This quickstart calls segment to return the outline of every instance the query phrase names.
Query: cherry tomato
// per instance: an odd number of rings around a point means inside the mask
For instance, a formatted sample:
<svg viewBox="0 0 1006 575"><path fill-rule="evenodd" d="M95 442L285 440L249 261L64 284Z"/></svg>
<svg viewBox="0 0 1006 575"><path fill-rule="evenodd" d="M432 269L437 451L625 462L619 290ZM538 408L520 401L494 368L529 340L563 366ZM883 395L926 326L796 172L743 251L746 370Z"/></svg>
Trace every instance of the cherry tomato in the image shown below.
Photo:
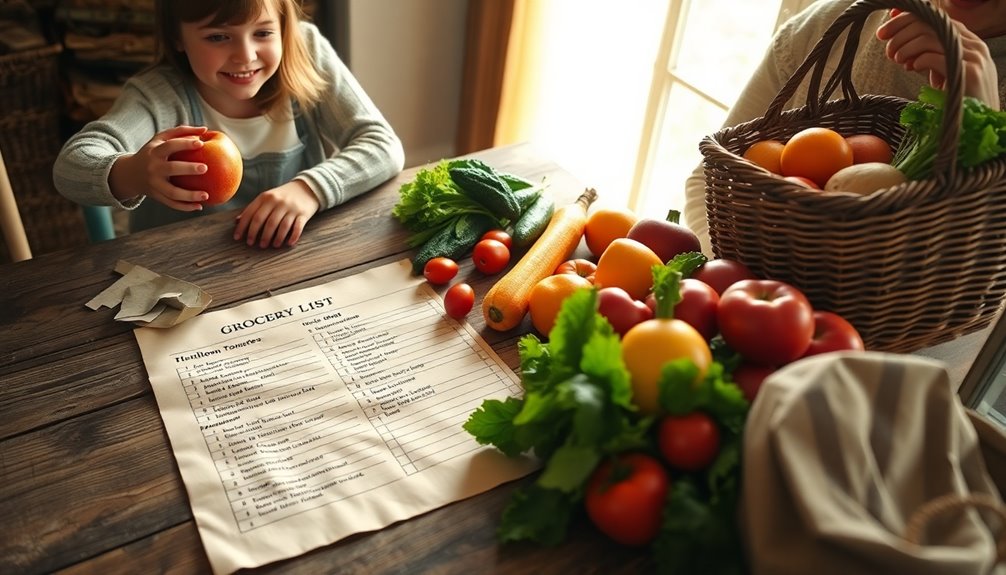
<svg viewBox="0 0 1006 575"><path fill-rule="evenodd" d="M712 464L719 452L720 438L719 428L714 420L703 412L696 411L683 416L664 416L660 421L658 431L658 446L666 462L676 468L687 471L699 471L707 468Z"/></svg>
<svg viewBox="0 0 1006 575"><path fill-rule="evenodd" d="M474 247L472 256L475 267L481 272L488 275L496 274L505 269L510 259L510 252L506 245L499 241L494 239L482 239Z"/></svg>
<svg viewBox="0 0 1006 575"><path fill-rule="evenodd" d="M865 349L864 343L860 335L854 326L844 318L832 312L824 311L814 311L814 334L810 345L803 357L834 351L850 350L861 351Z"/></svg>
<svg viewBox="0 0 1006 575"><path fill-rule="evenodd" d="M669 478L663 466L656 458L640 453L625 453L603 461L593 473L588 483L585 499L585 505L588 515L596 527L612 539L625 545L642 546L652 541L660 529L665 498L669 489Z"/></svg>
<svg viewBox="0 0 1006 575"><path fill-rule="evenodd" d="M494 239L505 245L508 250L512 249L512 236L503 230L495 229L487 232L480 238L481 240L490 239Z"/></svg>
<svg viewBox="0 0 1006 575"><path fill-rule="evenodd" d="M458 264L450 258L444 257L437 257L429 260L424 267L424 277L432 284L440 285L448 283L457 275L459 268Z"/></svg>
<svg viewBox="0 0 1006 575"><path fill-rule="evenodd" d="M444 304L446 313L451 317L457 319L463 319L473 308L475 296L474 291L471 286L466 283L459 283L450 287L446 292L444 296Z"/></svg>
<svg viewBox="0 0 1006 575"><path fill-rule="evenodd" d="M749 361L766 365L780 366L800 358L809 348L814 332L814 310L804 294L791 285L775 280L742 280L727 288L721 296L717 313L720 332L726 344Z"/></svg>

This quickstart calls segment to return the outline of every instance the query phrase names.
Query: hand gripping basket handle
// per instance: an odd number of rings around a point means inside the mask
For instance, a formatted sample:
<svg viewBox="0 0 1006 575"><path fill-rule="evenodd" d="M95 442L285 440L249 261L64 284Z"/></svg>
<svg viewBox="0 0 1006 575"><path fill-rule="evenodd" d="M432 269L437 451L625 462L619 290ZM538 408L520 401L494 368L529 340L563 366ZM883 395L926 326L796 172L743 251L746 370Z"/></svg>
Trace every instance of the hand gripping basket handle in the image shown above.
<svg viewBox="0 0 1006 575"><path fill-rule="evenodd" d="M806 105L812 115L817 115L822 106L827 102L840 83L845 98L857 106L859 99L852 82L852 65L866 19L875 10L897 9L913 14L933 28L944 49L947 60L947 76L944 88L946 99L943 114L940 138L932 173L950 180L955 176L957 149L962 112L963 84L963 68L961 64L961 45L959 35L948 17L925 0L859 0L848 8L835 20L769 106L764 118L767 123L774 123L783 111L783 107L811 70ZM826 64L834 44L845 29L849 31L837 68L823 88L821 86Z"/></svg>

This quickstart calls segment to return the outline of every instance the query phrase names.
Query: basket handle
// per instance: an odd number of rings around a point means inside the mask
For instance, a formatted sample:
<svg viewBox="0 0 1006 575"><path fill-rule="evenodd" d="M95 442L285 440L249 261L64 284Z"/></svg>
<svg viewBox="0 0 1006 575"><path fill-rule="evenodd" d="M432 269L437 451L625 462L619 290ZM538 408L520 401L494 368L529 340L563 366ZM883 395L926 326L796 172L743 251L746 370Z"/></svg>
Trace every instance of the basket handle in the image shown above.
<svg viewBox="0 0 1006 575"><path fill-rule="evenodd" d="M963 68L961 64L961 43L958 33L949 18L939 9L924 0L859 0L848 8L835 20L769 106L764 118L767 123L775 123L783 111L783 107L811 71L806 106L812 116L818 115L821 108L831 97L840 84L844 98L855 106L861 101L852 83L852 65L866 19L875 10L899 9L913 14L933 28L945 52L947 61L946 98L942 120L940 140L933 166L933 173L951 180L955 176L957 151L962 113L963 85ZM837 68L822 89L821 84L828 58L837 39L848 28L849 32Z"/></svg>
<svg viewBox="0 0 1006 575"><path fill-rule="evenodd" d="M996 540L997 563L1006 562L1006 506L997 498L984 493L976 493L965 495L950 493L938 497L925 503L909 517L903 537L906 541L922 546L924 537L923 533L928 524L937 517L951 512L971 508L988 511L997 516L1000 522L1000 532Z"/></svg>

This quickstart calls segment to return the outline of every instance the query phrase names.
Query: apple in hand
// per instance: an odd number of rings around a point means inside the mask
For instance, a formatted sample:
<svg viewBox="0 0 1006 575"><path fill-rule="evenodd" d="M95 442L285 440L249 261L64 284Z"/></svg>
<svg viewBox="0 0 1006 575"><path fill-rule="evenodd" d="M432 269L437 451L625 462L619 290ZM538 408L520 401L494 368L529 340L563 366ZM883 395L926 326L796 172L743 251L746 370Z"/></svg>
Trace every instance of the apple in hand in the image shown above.
<svg viewBox="0 0 1006 575"><path fill-rule="evenodd" d="M173 176L169 179L176 186L190 190L206 192L210 197L202 203L209 206L225 203L232 198L237 191L243 175L243 161L239 150L232 140L222 132L209 130L198 136L205 143L201 148L179 151L169 157L169 161L180 161L206 164L208 170L202 174Z"/></svg>
<svg viewBox="0 0 1006 575"><path fill-rule="evenodd" d="M635 325L653 317L653 312L647 304L631 297L624 289L617 287L606 287L597 291L598 312L605 317L619 335L623 337L627 331Z"/></svg>
<svg viewBox="0 0 1006 575"><path fill-rule="evenodd" d="M698 237L688 228L678 223L679 213L674 210L670 210L666 220L647 218L640 219L628 230L627 237L635 240L647 246L665 263L677 255L686 252L701 252L701 247Z"/></svg>
<svg viewBox="0 0 1006 575"><path fill-rule="evenodd" d="M702 281L712 287L721 296L727 288L739 281L749 279L758 279L752 271L745 265L738 261L720 258L707 261L693 272L690 277Z"/></svg>
<svg viewBox="0 0 1006 575"><path fill-rule="evenodd" d="M810 302L798 288L778 280L743 280L733 284L721 294L718 309L718 320L720 333L728 346L749 361L763 364L780 366L801 358L810 346L814 333L814 311Z"/></svg>
<svg viewBox="0 0 1006 575"><path fill-rule="evenodd" d="M862 338L854 326L843 317L833 312L818 310L813 313L814 321L814 333L810 346L804 354L803 357L835 351L849 350L862 352L865 348Z"/></svg>

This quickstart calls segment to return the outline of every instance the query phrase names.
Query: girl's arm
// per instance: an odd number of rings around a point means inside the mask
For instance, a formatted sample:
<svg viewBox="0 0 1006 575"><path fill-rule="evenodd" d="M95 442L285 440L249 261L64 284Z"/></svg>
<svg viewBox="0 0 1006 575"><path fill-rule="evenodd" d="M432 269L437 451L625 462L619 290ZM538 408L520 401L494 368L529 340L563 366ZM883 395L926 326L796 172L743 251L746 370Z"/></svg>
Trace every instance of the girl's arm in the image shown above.
<svg viewBox="0 0 1006 575"><path fill-rule="evenodd" d="M304 24L302 28L305 34L306 45L322 75L330 84L329 90L311 116L318 121L311 126L322 140L335 145L321 163L301 173L298 178L304 180L317 194L322 210L338 205L356 196L371 190L399 173L404 165L404 151L400 140L386 119L349 70L338 57L331 45L312 24Z"/></svg>

